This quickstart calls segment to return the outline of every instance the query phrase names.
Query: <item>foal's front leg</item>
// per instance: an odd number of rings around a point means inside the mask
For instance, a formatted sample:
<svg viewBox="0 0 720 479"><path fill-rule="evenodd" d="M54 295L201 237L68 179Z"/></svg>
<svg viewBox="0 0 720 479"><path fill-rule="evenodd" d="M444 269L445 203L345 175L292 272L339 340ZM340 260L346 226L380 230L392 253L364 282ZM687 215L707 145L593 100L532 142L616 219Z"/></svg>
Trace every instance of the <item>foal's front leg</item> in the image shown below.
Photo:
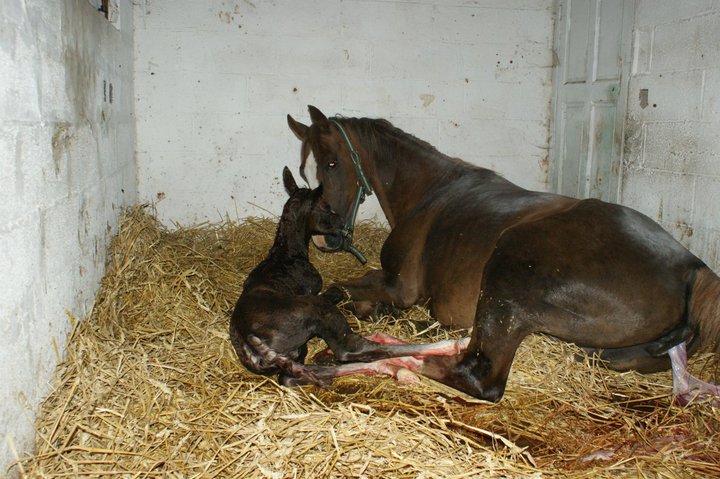
<svg viewBox="0 0 720 479"><path fill-rule="evenodd" d="M383 334L377 334L367 339L353 332L345 318L336 307L319 296L318 310L320 314L315 327L315 333L325 341L337 359L342 362L358 361L366 362L399 357L454 356L464 351L469 343L469 337L456 340L447 340L426 344L409 344Z"/></svg>

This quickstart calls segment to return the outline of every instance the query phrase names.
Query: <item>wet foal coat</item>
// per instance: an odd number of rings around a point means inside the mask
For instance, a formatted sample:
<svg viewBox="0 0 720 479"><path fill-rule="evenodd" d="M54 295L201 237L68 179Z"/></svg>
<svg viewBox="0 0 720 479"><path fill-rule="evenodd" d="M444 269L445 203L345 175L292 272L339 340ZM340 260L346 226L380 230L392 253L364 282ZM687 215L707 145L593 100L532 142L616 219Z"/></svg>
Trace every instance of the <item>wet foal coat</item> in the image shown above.
<svg viewBox="0 0 720 479"><path fill-rule="evenodd" d="M279 381L285 385L315 384L326 385L335 377L353 374L386 374L397 377L397 373L415 360L411 358L399 359L386 359L411 355L456 353L457 341L440 342L430 346L390 344L388 338L381 335L370 341L354 333L337 307L325 297L317 295L322 286L322 278L308 258L308 245L311 235L337 235L343 229L343 219L333 212L321 196L322 189L298 188L289 170L285 168L283 172L284 185L290 197L283 208L274 243L265 259L252 270L244 283L242 293L237 302L230 323L230 339L242 364L255 373L268 375L279 374ZM331 366L304 365L308 341L316 336L322 338L340 361L376 361L370 364Z"/></svg>
<svg viewBox="0 0 720 479"><path fill-rule="evenodd" d="M348 218L360 183L348 154L353 146L392 229L381 251L382 269L328 289L327 296L337 302L347 290L359 314L370 314L383 304L404 308L429 300L432 316L445 325L474 328L467 352L448 358L430 358L424 362L420 372L480 398L497 400L502 396L515 351L524 337L532 333L545 333L595 351L612 369L653 371L670 367L668 349L686 342L691 354L702 340L709 349L716 349L720 328L720 280L710 269L652 220L633 209L592 199L582 200L520 188L491 171L445 156L427 143L399 130L387 121L363 118L328 118L312 106L310 127L287 117L290 128L302 142L300 170L309 182L323 185L323 195L335 211Z"/></svg>

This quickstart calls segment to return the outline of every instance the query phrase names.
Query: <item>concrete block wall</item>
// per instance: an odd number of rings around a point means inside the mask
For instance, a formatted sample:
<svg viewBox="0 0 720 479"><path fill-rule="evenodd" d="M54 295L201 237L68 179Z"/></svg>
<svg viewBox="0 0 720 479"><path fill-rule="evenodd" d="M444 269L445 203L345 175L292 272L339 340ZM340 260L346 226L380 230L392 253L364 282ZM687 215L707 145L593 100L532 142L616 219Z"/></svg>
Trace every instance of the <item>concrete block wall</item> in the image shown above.
<svg viewBox="0 0 720 479"><path fill-rule="evenodd" d="M720 269L720 126L720 1L698 0L678 2L671 0L638 0L634 32L633 72L630 81L621 202L638 209L658 221L691 250L717 271Z"/></svg>
<svg viewBox="0 0 720 479"><path fill-rule="evenodd" d="M63 350L70 325L66 310L82 320L91 307L104 269L107 243L117 226L121 206L134 203L137 197L134 154L133 81L133 17L130 3L121 8L122 29L116 29L85 0L3 0L0 11L0 201L0 307L0 476L15 459L14 448L20 454L32 450L34 414L41 400L51 391L53 371Z"/></svg>
<svg viewBox="0 0 720 479"><path fill-rule="evenodd" d="M545 189L550 107L554 5L553 0L420 0L412 2L392 0L243 1L137 0L135 12L135 86L140 200L157 202L158 213L165 223L176 221L185 224L218 219L226 213L232 218L279 213L286 196L279 181L282 166L299 164L299 144L286 125L286 114L308 123L307 104L313 104L329 115L385 117L406 131L426 140L443 152L494 169L527 188ZM369 202L360 211L365 218L380 213L376 203Z"/></svg>

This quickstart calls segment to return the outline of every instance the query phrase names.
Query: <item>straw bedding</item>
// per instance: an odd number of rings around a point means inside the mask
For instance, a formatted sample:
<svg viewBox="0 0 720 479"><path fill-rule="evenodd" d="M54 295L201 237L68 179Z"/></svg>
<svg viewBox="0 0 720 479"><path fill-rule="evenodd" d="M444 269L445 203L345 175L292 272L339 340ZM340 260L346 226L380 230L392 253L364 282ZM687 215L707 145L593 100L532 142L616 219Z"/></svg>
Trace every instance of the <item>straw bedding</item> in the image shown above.
<svg viewBox="0 0 720 479"><path fill-rule="evenodd" d="M670 373L644 375L611 372L573 359L578 349L540 336L526 339L515 358L506 395L498 405L477 401L424 378L420 385L402 386L385 377L351 377L336 381L331 388L282 388L273 379L250 374L239 364L227 337L229 315L247 273L264 257L275 234L275 220L258 218L166 230L145 207L127 210L108 259L108 268L92 314L82 320L74 319L64 362L57 368L55 389L38 411L36 451L13 466L13 471L28 477L152 477L345 478L650 477L716 477L720 475L720 418L717 407L707 403L681 408L672 404ZM439 328L421 306L377 322L360 322L347 312L351 325L364 334L381 330L412 341L429 341L462 335ZM364 271L348 253L322 254L313 250L312 257L327 285L336 280L355 277ZM368 268L378 268L378 252L387 231L377 225L362 222L355 233L360 249L370 257ZM692 360L693 371L706 379L718 378L717 361L706 356ZM322 341L312 340L311 353L323 349Z"/></svg>

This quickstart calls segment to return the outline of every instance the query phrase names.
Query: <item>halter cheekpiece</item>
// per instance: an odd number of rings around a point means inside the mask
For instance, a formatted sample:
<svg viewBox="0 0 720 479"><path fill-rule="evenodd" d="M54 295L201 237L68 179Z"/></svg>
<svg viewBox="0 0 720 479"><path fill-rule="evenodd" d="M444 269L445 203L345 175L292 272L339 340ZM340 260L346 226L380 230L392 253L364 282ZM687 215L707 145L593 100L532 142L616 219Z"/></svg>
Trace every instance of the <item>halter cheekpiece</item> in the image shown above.
<svg viewBox="0 0 720 479"><path fill-rule="evenodd" d="M352 254L364 265L367 261L364 256L352 243L355 221L360 204L363 203L366 197L372 195L373 191L371 186L362 168L359 155L354 148L345 130L338 120L333 119L328 120L333 123L341 134L350 152L350 156L354 166L358 184L358 189L355 196L352 209L349 216L345 222L342 232L342 248Z"/></svg>

